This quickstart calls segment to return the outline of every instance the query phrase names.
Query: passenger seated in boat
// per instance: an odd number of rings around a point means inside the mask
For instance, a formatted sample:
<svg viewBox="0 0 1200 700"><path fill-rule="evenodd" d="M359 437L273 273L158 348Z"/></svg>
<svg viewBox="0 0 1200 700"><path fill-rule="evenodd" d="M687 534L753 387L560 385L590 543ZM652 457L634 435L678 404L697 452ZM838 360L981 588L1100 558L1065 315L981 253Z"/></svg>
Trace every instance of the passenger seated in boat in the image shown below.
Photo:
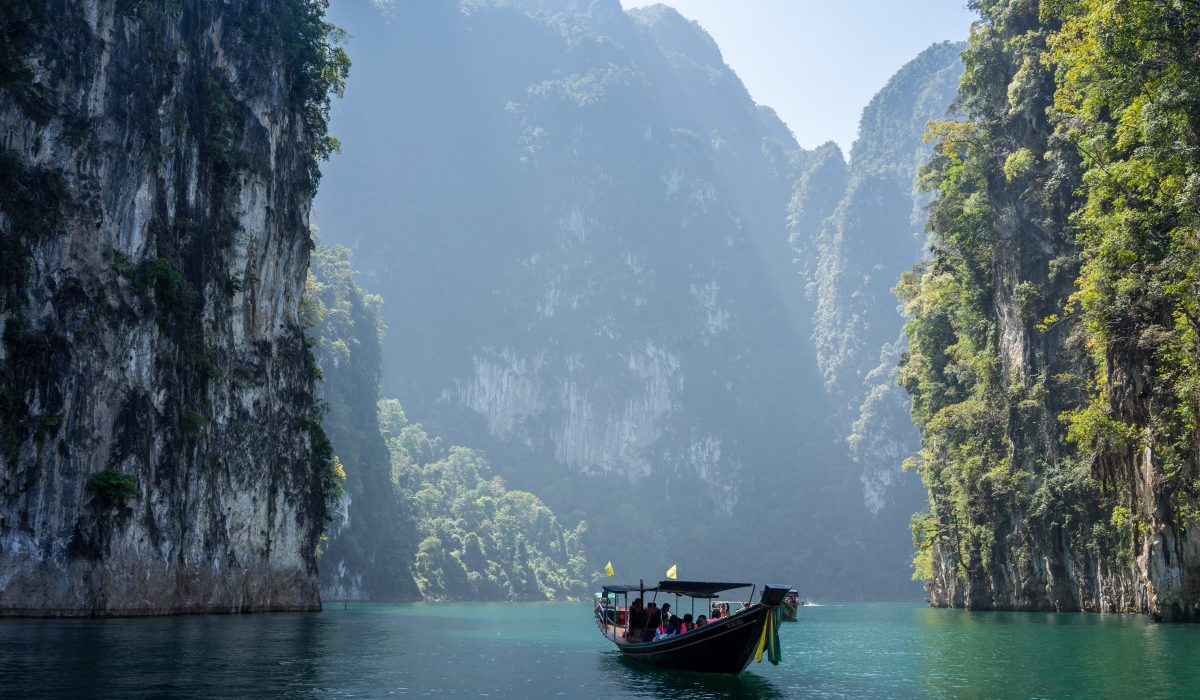
<svg viewBox="0 0 1200 700"><path fill-rule="evenodd" d="M669 603L665 603L663 607L662 605L661 612L662 620L667 621L671 618L671 606Z"/></svg>
<svg viewBox="0 0 1200 700"><path fill-rule="evenodd" d="M696 625L698 627L705 626L708 622L707 618L703 613L697 618Z"/></svg>
<svg viewBox="0 0 1200 700"><path fill-rule="evenodd" d="M715 621L721 618L721 611L719 605L714 605L711 610L711 620Z"/></svg>
<svg viewBox="0 0 1200 700"><path fill-rule="evenodd" d="M646 612L641 598L636 598L629 608L627 616L627 622L626 639L630 642L639 642L643 640L646 626Z"/></svg>
<svg viewBox="0 0 1200 700"><path fill-rule="evenodd" d="M630 606L628 612L628 625L629 629L641 629L645 627L645 610L643 606L643 602L641 598L636 598Z"/></svg>
<svg viewBox="0 0 1200 700"><path fill-rule="evenodd" d="M676 635L680 633L680 619L676 616L670 616L657 628L654 640L657 641L664 638Z"/></svg>
<svg viewBox="0 0 1200 700"><path fill-rule="evenodd" d="M695 629L695 625L693 621L693 617L691 613L687 613L683 618L680 624L679 629L681 634Z"/></svg>
<svg viewBox="0 0 1200 700"><path fill-rule="evenodd" d="M656 628L661 622L661 615L655 603L651 602L646 606L645 613L645 619L643 628L645 631L645 639L653 636Z"/></svg>
<svg viewBox="0 0 1200 700"><path fill-rule="evenodd" d="M676 635L680 633L682 622L680 618L672 614L669 619L668 628L669 634Z"/></svg>

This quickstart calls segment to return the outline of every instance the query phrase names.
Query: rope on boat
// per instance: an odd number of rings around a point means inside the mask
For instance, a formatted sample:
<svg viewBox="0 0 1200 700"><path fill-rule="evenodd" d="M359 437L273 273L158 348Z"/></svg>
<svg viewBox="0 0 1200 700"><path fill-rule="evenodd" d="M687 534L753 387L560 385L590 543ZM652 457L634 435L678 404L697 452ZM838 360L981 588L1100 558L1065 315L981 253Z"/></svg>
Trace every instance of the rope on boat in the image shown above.
<svg viewBox="0 0 1200 700"><path fill-rule="evenodd" d="M764 649L767 653L768 659L772 665L777 665L781 659L781 649L779 641L778 632L781 621L781 610L777 607L773 607L768 610L767 619L764 623L756 653L756 662L761 664Z"/></svg>

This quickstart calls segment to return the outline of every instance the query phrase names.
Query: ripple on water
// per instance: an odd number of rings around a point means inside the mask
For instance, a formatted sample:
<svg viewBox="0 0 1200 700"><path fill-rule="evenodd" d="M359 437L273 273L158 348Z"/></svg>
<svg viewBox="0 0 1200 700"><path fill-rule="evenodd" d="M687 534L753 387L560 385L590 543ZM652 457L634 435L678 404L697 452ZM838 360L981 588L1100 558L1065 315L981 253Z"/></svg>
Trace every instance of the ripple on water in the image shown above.
<svg viewBox="0 0 1200 700"><path fill-rule="evenodd" d="M347 605L323 613L116 620L0 620L0 696L63 698L242 698L247 697L334 698L413 696L513 698L544 697L714 698L1005 697L1191 697L1200 683L1200 626L1157 626L1138 616L1025 613L971 613L909 605L879 604L804 606L799 621L780 628L785 658L778 667L757 663L739 677L652 670L624 658L595 631L588 604Z"/></svg>

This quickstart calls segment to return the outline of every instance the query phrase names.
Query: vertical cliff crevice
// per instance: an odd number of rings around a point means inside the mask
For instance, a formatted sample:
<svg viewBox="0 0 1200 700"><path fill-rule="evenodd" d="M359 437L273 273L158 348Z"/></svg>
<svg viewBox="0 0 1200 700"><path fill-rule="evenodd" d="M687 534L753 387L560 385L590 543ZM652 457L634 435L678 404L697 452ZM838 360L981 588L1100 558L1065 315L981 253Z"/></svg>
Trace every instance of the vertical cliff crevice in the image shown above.
<svg viewBox="0 0 1200 700"><path fill-rule="evenodd" d="M62 0L6 3L0 14L5 46L0 55L0 167L5 184L0 199L0 329L0 422L3 426L3 467L0 478L0 614L134 614L315 608L319 606L314 553L325 516L329 465L312 449L319 421L313 398L314 365L296 316L308 264L307 210L317 179L316 161L334 146L323 129L329 96L345 74L345 56L328 43L334 30L323 22L320 2L173 4Z"/></svg>

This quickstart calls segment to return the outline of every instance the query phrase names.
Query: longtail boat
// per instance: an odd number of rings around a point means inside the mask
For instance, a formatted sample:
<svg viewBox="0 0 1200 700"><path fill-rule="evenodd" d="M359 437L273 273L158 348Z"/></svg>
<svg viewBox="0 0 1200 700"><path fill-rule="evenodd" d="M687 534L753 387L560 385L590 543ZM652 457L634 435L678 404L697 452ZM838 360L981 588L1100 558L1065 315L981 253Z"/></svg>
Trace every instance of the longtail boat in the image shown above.
<svg viewBox="0 0 1200 700"><path fill-rule="evenodd" d="M795 622L798 618L798 609L805 604L799 597L798 591L793 588L788 593L781 604L782 620Z"/></svg>
<svg viewBox="0 0 1200 700"><path fill-rule="evenodd" d="M599 629L626 657L655 667L692 671L735 674L741 673L755 656L761 662L764 652L772 664L777 664L780 658L778 632L781 616L780 605L791 586L765 585L759 600L729 615L679 634L655 638L654 627L634 625L629 603L630 593L645 601L647 594L653 594L655 599L662 593L675 596L677 613L680 598L690 599L693 611L697 601L702 601L701 610L707 617L710 601L723 591L752 588L749 600L753 600L753 585L745 583L684 581L667 580L649 588L645 586L605 585L602 594L597 594L594 614Z"/></svg>

